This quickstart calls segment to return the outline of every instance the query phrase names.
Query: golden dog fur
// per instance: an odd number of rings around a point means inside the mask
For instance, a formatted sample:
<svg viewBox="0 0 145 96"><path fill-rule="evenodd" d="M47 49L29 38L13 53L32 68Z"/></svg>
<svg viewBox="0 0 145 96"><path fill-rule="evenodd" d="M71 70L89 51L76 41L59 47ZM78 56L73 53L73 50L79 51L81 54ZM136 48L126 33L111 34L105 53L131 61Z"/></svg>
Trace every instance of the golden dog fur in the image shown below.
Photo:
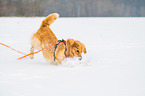
<svg viewBox="0 0 145 96"><path fill-rule="evenodd" d="M36 33L34 33L31 39L31 46L32 46L30 50L30 53L33 53L35 48L36 49L39 50L45 47L53 44L57 42L58 40L57 38L50 28L49 28L52 23L59 17L59 14L55 13L48 15L42 22L42 23L39 29ZM64 53L65 49L65 46L63 42L61 42L58 46L55 52L56 59L54 62L54 50L55 46L53 46L44 50L43 51L43 55L46 60L51 62L52 63L60 63L66 58ZM81 57L82 52L86 53L86 49L84 44L83 44L79 41L71 39L68 39L66 42L67 49L66 54L70 57ZM33 57L35 56L31 55L31 59L33 59Z"/></svg>

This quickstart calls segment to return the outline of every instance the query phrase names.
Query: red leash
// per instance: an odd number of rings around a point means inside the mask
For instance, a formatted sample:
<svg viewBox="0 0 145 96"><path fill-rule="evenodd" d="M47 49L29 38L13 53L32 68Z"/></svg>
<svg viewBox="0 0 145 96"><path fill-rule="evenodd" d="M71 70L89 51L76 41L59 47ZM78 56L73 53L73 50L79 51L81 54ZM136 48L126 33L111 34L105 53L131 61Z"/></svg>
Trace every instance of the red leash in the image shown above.
<svg viewBox="0 0 145 96"><path fill-rule="evenodd" d="M0 45L2 45L9 48L14 51L15 51L24 55L27 55L24 53L14 49L9 46L2 43L0 43Z"/></svg>
<svg viewBox="0 0 145 96"><path fill-rule="evenodd" d="M40 52L46 49L47 48L48 48L55 45L56 43L57 45L57 42L49 46L45 47L38 51L28 54L17 59L18 60L26 57Z"/></svg>
<svg viewBox="0 0 145 96"><path fill-rule="evenodd" d="M2 45L9 48L14 51L15 51L24 55L24 56L21 57L16 60L18 60L26 57L40 52L46 49L47 48L52 47L50 46L55 46L58 42L55 43L49 46L47 46L38 51L28 54L26 54L17 50L12 48L9 46L2 43L0 43L0 45Z"/></svg>

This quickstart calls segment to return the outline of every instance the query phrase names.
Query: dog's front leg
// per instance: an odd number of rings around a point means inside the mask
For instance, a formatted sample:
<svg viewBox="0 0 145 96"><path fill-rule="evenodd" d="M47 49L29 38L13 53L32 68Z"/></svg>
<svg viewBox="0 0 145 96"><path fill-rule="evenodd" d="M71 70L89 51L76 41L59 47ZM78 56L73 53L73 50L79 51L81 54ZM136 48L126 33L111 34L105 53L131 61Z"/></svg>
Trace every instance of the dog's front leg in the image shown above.
<svg viewBox="0 0 145 96"><path fill-rule="evenodd" d="M34 51L34 47L32 46L30 50L30 53L33 53ZM34 58L34 54L30 55L30 58L33 59Z"/></svg>

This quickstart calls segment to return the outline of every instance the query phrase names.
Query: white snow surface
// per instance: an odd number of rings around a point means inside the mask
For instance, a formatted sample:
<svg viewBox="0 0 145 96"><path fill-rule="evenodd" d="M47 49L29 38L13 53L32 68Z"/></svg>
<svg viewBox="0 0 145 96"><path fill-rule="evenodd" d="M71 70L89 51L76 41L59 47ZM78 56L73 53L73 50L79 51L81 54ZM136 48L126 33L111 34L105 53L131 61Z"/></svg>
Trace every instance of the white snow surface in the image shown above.
<svg viewBox="0 0 145 96"><path fill-rule="evenodd" d="M28 57L21 60L16 60L23 55L11 50L4 46L0 45L0 96L145 96L145 18L60 18L51 25L52 30L59 39L65 39L72 38L80 41L86 45L87 50L87 54L83 54L83 60L79 62L78 58L67 59L60 65L52 65L47 63L43 57L41 52L35 55L33 61ZM30 38L38 29L42 20L46 17L33 17L29 18L21 17L0 17L0 42L10 46L16 49L25 53L30 53Z"/></svg>

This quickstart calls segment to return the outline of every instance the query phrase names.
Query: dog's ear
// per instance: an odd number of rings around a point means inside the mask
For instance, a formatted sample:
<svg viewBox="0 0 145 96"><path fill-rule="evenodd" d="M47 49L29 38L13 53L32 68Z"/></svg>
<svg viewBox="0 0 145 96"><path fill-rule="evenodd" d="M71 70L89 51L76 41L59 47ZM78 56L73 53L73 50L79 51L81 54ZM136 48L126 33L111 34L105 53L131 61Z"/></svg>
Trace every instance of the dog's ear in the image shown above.
<svg viewBox="0 0 145 96"><path fill-rule="evenodd" d="M80 48L78 47L80 46L83 53L84 51L85 55L87 53L85 45L83 44L79 41L74 41L72 45L72 47Z"/></svg>
<svg viewBox="0 0 145 96"><path fill-rule="evenodd" d="M70 39L68 39L66 43L68 44L66 44L67 46L67 54L71 55L71 52L72 46L75 41L76 40Z"/></svg>
<svg viewBox="0 0 145 96"><path fill-rule="evenodd" d="M85 55L87 53L85 45L84 44L83 51Z"/></svg>
<svg viewBox="0 0 145 96"><path fill-rule="evenodd" d="M82 52L84 52L85 55L87 53L85 45L81 43L81 48Z"/></svg>

